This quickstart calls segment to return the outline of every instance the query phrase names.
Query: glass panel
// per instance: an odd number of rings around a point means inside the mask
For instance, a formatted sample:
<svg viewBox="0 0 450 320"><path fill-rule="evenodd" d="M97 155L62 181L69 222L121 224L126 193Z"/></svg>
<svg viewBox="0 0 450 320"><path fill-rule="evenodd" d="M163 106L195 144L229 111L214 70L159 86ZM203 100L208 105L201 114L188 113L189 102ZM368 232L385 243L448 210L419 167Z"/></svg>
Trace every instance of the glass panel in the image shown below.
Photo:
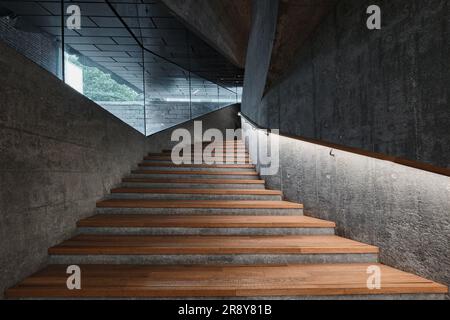
<svg viewBox="0 0 450 320"><path fill-rule="evenodd" d="M183 26L160 1L118 0L63 1L59 0L31 1L0 1L0 39L8 43L20 52L62 79L73 88L144 134L152 134L239 101L241 94L233 87L235 76L239 72L228 64L217 52Z"/></svg>
<svg viewBox="0 0 450 320"><path fill-rule="evenodd" d="M220 108L231 105L236 103L237 97L237 95L235 91L232 91L232 89L225 88L223 87L219 87L219 95L218 108Z"/></svg>
<svg viewBox="0 0 450 320"><path fill-rule="evenodd" d="M16 0L12 1L0 1L0 40L6 43L25 56L62 80L61 35L61 1L57 0L35 1L27 1Z"/></svg>
<svg viewBox="0 0 450 320"><path fill-rule="evenodd" d="M191 84L192 110L193 118L196 118L202 115L216 110L220 108L218 101L218 87L217 85L198 76L192 75L191 78Z"/></svg>
<svg viewBox="0 0 450 320"><path fill-rule="evenodd" d="M189 72L146 51L144 57L145 65L146 119L147 135L149 135L173 126L191 119L191 110L189 90Z"/></svg>
<svg viewBox="0 0 450 320"><path fill-rule="evenodd" d="M81 13L81 24L79 29L70 30L70 25L66 25L64 32L65 52L65 79L66 83L113 114L120 119L145 135L145 121L143 71L143 50L105 1L87 2L65 1L66 19L75 11L74 5L78 6ZM128 4L131 12L135 4Z"/></svg>

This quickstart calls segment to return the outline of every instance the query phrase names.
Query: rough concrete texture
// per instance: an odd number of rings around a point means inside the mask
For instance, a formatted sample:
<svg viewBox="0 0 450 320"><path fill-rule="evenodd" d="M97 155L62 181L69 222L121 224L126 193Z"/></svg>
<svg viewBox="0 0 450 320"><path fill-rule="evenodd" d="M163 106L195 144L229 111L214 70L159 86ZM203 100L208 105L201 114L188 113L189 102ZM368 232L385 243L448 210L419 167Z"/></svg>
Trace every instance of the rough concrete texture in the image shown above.
<svg viewBox="0 0 450 320"><path fill-rule="evenodd" d="M450 286L450 178L389 162L357 155L320 146L280 136L280 169L277 175L261 177L266 180L268 188L282 190L284 197L288 200L304 204L305 215L336 222L338 235L380 247L380 262ZM257 143L257 131L253 131L249 124L244 122L243 129L251 144ZM252 159L257 159L255 154Z"/></svg>
<svg viewBox="0 0 450 320"><path fill-rule="evenodd" d="M303 214L303 209L287 209L283 208L279 209L272 208L272 209L237 208L166 208L97 208L96 211L99 214L144 214L167 215L269 215L279 215L294 216Z"/></svg>
<svg viewBox="0 0 450 320"><path fill-rule="evenodd" d="M450 20L450 2L446 0L425 1L419 0L376 1L382 11L382 29L373 31L366 29L366 8L374 2L367 0L342 0L320 25L296 57L296 67L286 74L279 84L270 89L259 104L252 103L259 96L244 86L243 113L264 127L278 128L287 133L308 137L424 162L442 167L450 167L450 137L448 130L450 123L449 94L450 73L448 69L450 62L449 24ZM247 68L246 81L250 83L261 83L260 76L266 68L266 57L255 39L250 39L248 54L258 62L247 60L247 67L259 66L260 70ZM258 32L259 42L268 41L270 36Z"/></svg>
<svg viewBox="0 0 450 320"><path fill-rule="evenodd" d="M146 99L146 120L147 118L146 129L147 135L151 135L165 129L174 127L176 125L189 121L191 116L193 118L197 118L201 116L215 111L226 106L223 102L212 101L208 102L192 102L191 105L187 102L171 102L150 100Z"/></svg>
<svg viewBox="0 0 450 320"><path fill-rule="evenodd" d="M270 88L275 83L289 70L295 62L295 58L304 45L306 41L316 29L319 24L323 19L332 9L336 4L338 0L279 0L278 19L270 66L267 79L266 90Z"/></svg>
<svg viewBox="0 0 450 320"><path fill-rule="evenodd" d="M232 235L236 236L241 235L247 235L251 236L258 235L334 235L334 228L180 228L167 227L161 228L137 228L133 227L127 228L107 227L105 228L91 227L77 228L79 234L97 234L128 235Z"/></svg>
<svg viewBox="0 0 450 320"><path fill-rule="evenodd" d="M240 121L237 113L240 111L240 105L236 104L221 109L211 113L206 114L193 120L202 122L203 132L208 129L214 128L220 130L225 136L226 132L226 129L240 129ZM170 149L180 142L177 141L171 141L172 132L177 129L187 129L191 134L192 137L194 133L194 121L187 121L171 128L152 135L149 138L151 142L149 151L155 153L161 152L161 150Z"/></svg>
<svg viewBox="0 0 450 320"><path fill-rule="evenodd" d="M4 44L0 43L0 241L0 298L5 289L37 270L46 261L47 248L68 237L75 229L75 221L93 214L96 200L108 193L110 188L118 184L123 176L141 159L148 149L145 137L69 87L49 73Z"/></svg>
<svg viewBox="0 0 450 320"><path fill-rule="evenodd" d="M260 112L258 111L261 100L263 96L271 60L272 50L276 31L278 11L278 0L253 0L252 5L252 23L247 53L243 94L242 101L243 111L253 119L257 119Z"/></svg>
<svg viewBox="0 0 450 320"><path fill-rule="evenodd" d="M191 105L187 102L171 102L156 100L152 100L147 98L145 108L143 101L129 102L110 102L96 101L97 104L143 134L151 135L179 124L190 120L190 116L196 118L202 115L216 111L225 106L223 102L193 102ZM145 116L146 123L143 121Z"/></svg>
<svg viewBox="0 0 450 320"><path fill-rule="evenodd" d="M0 42L0 241L0 299L3 295L4 289L15 284L41 267L47 260L47 249L74 234L77 220L95 214L95 202L105 197L112 187L118 186L122 178L131 172L150 150L157 152L171 144L161 139L170 139L171 129L147 138L71 88L43 69L4 44ZM240 124L237 117L238 105L202 117L204 128L237 128ZM183 127L191 128L193 124L184 124Z"/></svg>
<svg viewBox="0 0 450 320"><path fill-rule="evenodd" d="M140 265L144 264L165 265L173 265L178 264L187 265L191 264L198 265L206 265L211 264L219 265L226 264L249 265L273 264L277 265L284 264L303 264L342 263L378 263L378 258L377 254L360 253L362 254L310 254L307 253L303 254L208 254L202 255L180 254L162 255L158 254L152 255L50 255L50 264L75 264L79 265L88 264L127 264Z"/></svg>
<svg viewBox="0 0 450 320"><path fill-rule="evenodd" d="M203 0L162 0L163 3L176 15L184 21L187 25L207 42L219 51L238 67L243 68L245 65L245 59L250 28L251 12L251 0L223 0L219 1Z"/></svg>

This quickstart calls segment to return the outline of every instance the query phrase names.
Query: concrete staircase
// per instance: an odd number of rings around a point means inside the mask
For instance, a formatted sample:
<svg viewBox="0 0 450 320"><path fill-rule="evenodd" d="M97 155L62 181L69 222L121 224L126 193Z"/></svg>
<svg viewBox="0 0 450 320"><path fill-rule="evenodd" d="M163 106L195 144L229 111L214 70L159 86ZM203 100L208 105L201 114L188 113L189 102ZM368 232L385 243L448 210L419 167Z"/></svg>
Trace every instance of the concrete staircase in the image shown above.
<svg viewBox="0 0 450 320"><path fill-rule="evenodd" d="M304 216L302 204L283 201L281 192L265 188L241 141L227 143L216 155L233 154L240 159L233 164L217 165L174 165L171 161L170 150L165 150L160 154L149 154L139 166L105 199L98 202L96 215L78 222L78 235L49 249L50 265L5 292L8 298L141 298L192 297L213 298L259 297L308 299L313 298L444 298L447 288L431 281L379 264L377 247L339 237L334 234L335 223ZM80 265L82 290L67 290L67 265ZM369 266L378 266L381 271L381 289L369 289L367 283Z"/></svg>

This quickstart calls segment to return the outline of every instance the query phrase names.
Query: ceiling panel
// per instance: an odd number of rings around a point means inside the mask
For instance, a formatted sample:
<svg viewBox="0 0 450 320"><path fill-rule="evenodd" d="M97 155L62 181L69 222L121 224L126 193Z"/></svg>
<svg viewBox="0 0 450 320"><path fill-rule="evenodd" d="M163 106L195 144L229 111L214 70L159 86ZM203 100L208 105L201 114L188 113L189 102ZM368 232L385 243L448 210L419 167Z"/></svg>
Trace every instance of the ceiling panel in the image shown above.
<svg viewBox="0 0 450 320"><path fill-rule="evenodd" d="M188 72L182 69L190 69L199 76L205 77L208 83L217 81L222 85L231 87L242 84L243 70L238 69L202 40L193 34L178 21L163 4L156 0L109 0L115 11L120 15L120 19L106 2L101 0L85 0L83 1L66 1L66 6L74 4L79 5L82 13L82 22L80 30L64 29L65 39L65 44L73 50L97 63L111 72L134 84L138 83L135 78L142 74L142 49L136 39L145 47L145 64L155 86L157 82L156 77L162 78L157 86L169 86L166 91L171 92L170 86L175 86L174 91L178 90L180 80L185 87ZM35 1L19 1L0 1L0 6L4 6L33 25L52 36L61 39L61 21L60 17L61 9L59 0ZM176 62L179 66L172 65L164 59Z"/></svg>

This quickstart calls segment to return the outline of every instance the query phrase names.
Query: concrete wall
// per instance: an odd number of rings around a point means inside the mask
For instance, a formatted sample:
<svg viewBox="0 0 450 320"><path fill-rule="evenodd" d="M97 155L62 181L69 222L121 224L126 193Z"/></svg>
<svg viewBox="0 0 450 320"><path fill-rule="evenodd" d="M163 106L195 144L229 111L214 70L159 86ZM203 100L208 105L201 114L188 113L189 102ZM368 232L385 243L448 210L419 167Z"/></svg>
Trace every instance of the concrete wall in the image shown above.
<svg viewBox="0 0 450 320"><path fill-rule="evenodd" d="M240 104L235 104L204 115L196 118L192 121L182 123L174 127L154 134L149 137L149 147L151 152L157 153L165 149L170 149L179 142L171 142L171 135L174 130L182 128L187 129L191 134L193 138L194 134L194 121L201 121L202 124L203 132L212 128L220 130L225 136L226 133L226 129L238 129L242 127L238 115L239 110L240 112Z"/></svg>
<svg viewBox="0 0 450 320"><path fill-rule="evenodd" d="M146 100L147 135L149 135L174 126L184 122L189 121L191 112L193 119L207 113L217 110L224 106L223 103L211 102L192 102L191 107L189 102L170 102L164 101Z"/></svg>
<svg viewBox="0 0 450 320"><path fill-rule="evenodd" d="M249 33L250 29L251 9L251 0L222 0L218 1L204 0L161 0L166 6L198 35L215 48L237 66L241 68L245 67L245 59Z"/></svg>
<svg viewBox="0 0 450 320"><path fill-rule="evenodd" d="M242 101L242 109L245 114L254 120L259 118L261 114L265 114L265 112L259 110L262 99L265 91L266 82L270 65L272 51L277 23L278 9L278 1L268 0L254 0L252 8L252 24L247 54L246 64L246 68Z"/></svg>
<svg viewBox="0 0 450 320"><path fill-rule="evenodd" d="M94 214L96 201L101 199L141 162L144 156L150 151L157 152L170 146L171 128L148 138L63 83L55 77L5 44L0 42L0 244L0 300L5 290L46 264L48 248L73 235L78 220ZM204 129L215 127L220 129L240 127L237 115L239 107L233 106L202 116ZM192 122L181 125L191 130Z"/></svg>
<svg viewBox="0 0 450 320"><path fill-rule="evenodd" d="M281 136L279 140L279 170L277 174L263 177L270 189L282 190L285 199L304 204L306 215L336 222L338 235L380 247L380 258L382 263L431 279L450 286L450 178L389 162L337 150ZM265 135L251 129L251 125L244 122L242 126L245 136L249 137L251 156L260 170L262 164L258 162L257 145Z"/></svg>
<svg viewBox="0 0 450 320"><path fill-rule="evenodd" d="M192 112L192 118L196 118L224 107L223 103L211 102L193 102L191 107L188 102L184 102L148 101L147 99L144 113L144 107L143 102L106 102L96 101L100 106L143 134L152 135L160 131L169 129L181 123L189 121L190 117L190 112ZM147 120L146 128L144 122L144 114Z"/></svg>
<svg viewBox="0 0 450 320"><path fill-rule="evenodd" d="M267 57L261 55L260 42L270 41L271 34L251 31L253 36L258 37L258 42L251 38L248 54L261 63L249 60L242 108L243 112L263 127L280 128L284 132L419 161L446 168L450 167L450 110L449 106L450 78L450 40L449 28L450 16L450 2L446 0L427 1L419 0L375 1L382 8L382 30L371 31L366 28L366 8L375 2L368 0L341 0L304 45L297 56L295 66L260 99L257 91L252 90L251 86L262 81L260 75L264 73Z"/></svg>
<svg viewBox="0 0 450 320"><path fill-rule="evenodd" d="M261 76L267 71L267 57L260 44L271 40L272 34L253 30L249 48L248 53L255 61L247 60L247 65L242 112L263 127L278 128L283 132L424 162L450 169L450 111L449 104L450 62L450 1L397 0L393 1L341 0L309 38L295 57L294 67L261 96L252 86L261 87ZM282 190L287 200L304 203L306 214L336 222L339 235L379 246L383 263L418 274L445 284L450 285L450 178L371 158L334 150L324 147L282 137L280 141L280 169L278 175L264 176L270 188ZM370 31L366 28L367 6L378 3L382 10L382 30ZM267 9L260 12L261 17L270 14ZM266 28L273 27L273 20L268 20ZM250 143L255 144L254 136Z"/></svg>
<svg viewBox="0 0 450 320"><path fill-rule="evenodd" d="M5 289L36 270L46 262L48 248L69 237L74 230L76 221L94 213L95 203L101 198L141 161L148 150L147 141L145 137L69 87L48 72L0 42L0 266L0 298Z"/></svg>

